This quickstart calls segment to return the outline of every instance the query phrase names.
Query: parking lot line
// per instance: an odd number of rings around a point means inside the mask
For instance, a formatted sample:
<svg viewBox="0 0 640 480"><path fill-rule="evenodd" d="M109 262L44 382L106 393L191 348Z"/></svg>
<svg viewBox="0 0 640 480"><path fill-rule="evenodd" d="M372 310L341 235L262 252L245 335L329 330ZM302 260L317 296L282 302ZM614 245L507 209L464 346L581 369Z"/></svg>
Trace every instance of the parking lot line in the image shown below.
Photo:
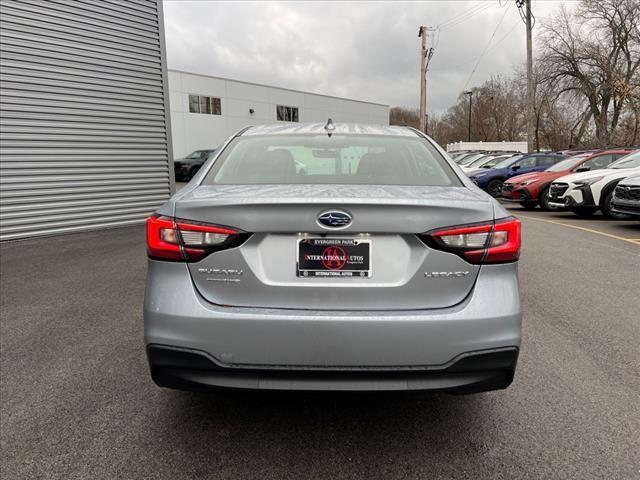
<svg viewBox="0 0 640 480"><path fill-rule="evenodd" d="M524 215L517 215L518 217L527 219L537 221L554 224L576 229L585 231L604 236L627 242L636 245L640 245L640 239L627 238L593 229L588 228L575 225L568 223L551 220L537 218Z"/></svg>

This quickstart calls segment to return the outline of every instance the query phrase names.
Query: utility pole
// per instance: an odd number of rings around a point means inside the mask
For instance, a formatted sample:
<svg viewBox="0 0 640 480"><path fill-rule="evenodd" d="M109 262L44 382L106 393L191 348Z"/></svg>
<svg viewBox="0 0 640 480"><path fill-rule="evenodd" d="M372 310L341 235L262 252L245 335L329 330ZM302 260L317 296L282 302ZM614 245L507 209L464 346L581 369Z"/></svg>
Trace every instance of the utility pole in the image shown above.
<svg viewBox="0 0 640 480"><path fill-rule="evenodd" d="M427 49L427 38L428 32L432 32L436 29L424 26L420 26L418 34L422 41L421 44L421 64L420 97L420 112L419 127L420 131L427 133L427 119L426 106L427 84L427 75L429 63L434 51L433 47Z"/></svg>
<svg viewBox="0 0 640 480"><path fill-rule="evenodd" d="M534 139L535 135L534 122L535 110L534 105L533 74L532 41L532 23L531 0L525 0L526 6L526 36L527 59L527 135L528 153L532 153L534 149Z"/></svg>
<svg viewBox="0 0 640 480"><path fill-rule="evenodd" d="M420 55L421 59L420 78L420 97L419 120L419 127L420 131L425 132L426 124L426 79L427 57L427 26L420 26L418 35L421 39L421 48Z"/></svg>

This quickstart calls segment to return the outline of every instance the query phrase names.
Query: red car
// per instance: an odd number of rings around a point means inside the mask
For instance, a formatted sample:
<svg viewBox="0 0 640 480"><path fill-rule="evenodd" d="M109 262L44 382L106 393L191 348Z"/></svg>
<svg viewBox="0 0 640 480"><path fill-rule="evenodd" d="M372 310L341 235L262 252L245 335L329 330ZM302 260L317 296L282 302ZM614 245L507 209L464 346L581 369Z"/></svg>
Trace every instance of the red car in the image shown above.
<svg viewBox="0 0 640 480"><path fill-rule="evenodd" d="M619 158L628 154L634 150L631 149L611 149L595 152L588 152L573 156L559 162L541 172L534 172L516 176L504 182L502 189L502 198L506 200L516 202L526 209L533 209L539 204L544 211L551 209L547 203L548 191L551 182L562 176L578 172L595 170L603 168Z"/></svg>

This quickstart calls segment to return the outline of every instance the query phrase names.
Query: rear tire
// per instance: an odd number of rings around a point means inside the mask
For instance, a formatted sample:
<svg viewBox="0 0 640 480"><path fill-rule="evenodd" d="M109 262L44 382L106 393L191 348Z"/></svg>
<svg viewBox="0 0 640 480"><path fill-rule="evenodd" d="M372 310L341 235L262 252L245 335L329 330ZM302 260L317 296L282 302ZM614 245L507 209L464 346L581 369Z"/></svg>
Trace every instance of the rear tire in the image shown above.
<svg viewBox="0 0 640 480"><path fill-rule="evenodd" d="M625 219L629 216L622 214L616 213L612 211L612 201L614 192L612 189L605 197L601 209L604 217L608 219Z"/></svg>
<svg viewBox="0 0 640 480"><path fill-rule="evenodd" d="M592 216L596 213L597 209L598 208L589 207L585 207L587 208L571 208L571 211L576 215L581 218L588 218Z"/></svg>
<svg viewBox="0 0 640 480"><path fill-rule="evenodd" d="M551 207L548 202L548 197L549 187L547 187L542 189L539 193L539 200L540 206L542 210L547 211L553 210L555 209Z"/></svg>
<svg viewBox="0 0 640 480"><path fill-rule="evenodd" d="M497 198L501 197L501 196L503 181L499 179L495 179L490 181L487 185L487 191L492 197Z"/></svg>

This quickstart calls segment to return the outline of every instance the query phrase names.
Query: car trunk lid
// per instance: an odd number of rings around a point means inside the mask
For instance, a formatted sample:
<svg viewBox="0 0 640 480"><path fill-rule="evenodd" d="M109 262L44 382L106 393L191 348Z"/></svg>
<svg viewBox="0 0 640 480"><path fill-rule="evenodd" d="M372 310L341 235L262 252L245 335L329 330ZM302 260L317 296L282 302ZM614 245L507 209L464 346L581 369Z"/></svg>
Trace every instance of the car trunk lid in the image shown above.
<svg viewBox="0 0 640 480"><path fill-rule="evenodd" d="M206 300L221 305L254 307L335 310L390 310L445 308L461 302L472 289L480 267L467 262L457 255L431 248L421 241L416 234L454 225L493 221L493 202L483 194L463 187L365 186L357 185L219 185L198 187L184 194L175 205L176 218L232 227L253 234L242 246L213 253L202 260L188 265L195 287ZM304 242L326 242L329 247L343 245L347 251L355 241L362 254L368 257L366 276L357 272L352 276L305 276L299 265ZM318 221L319 214L331 210L346 212L352 217L351 225L333 230L321 226Z"/></svg>

